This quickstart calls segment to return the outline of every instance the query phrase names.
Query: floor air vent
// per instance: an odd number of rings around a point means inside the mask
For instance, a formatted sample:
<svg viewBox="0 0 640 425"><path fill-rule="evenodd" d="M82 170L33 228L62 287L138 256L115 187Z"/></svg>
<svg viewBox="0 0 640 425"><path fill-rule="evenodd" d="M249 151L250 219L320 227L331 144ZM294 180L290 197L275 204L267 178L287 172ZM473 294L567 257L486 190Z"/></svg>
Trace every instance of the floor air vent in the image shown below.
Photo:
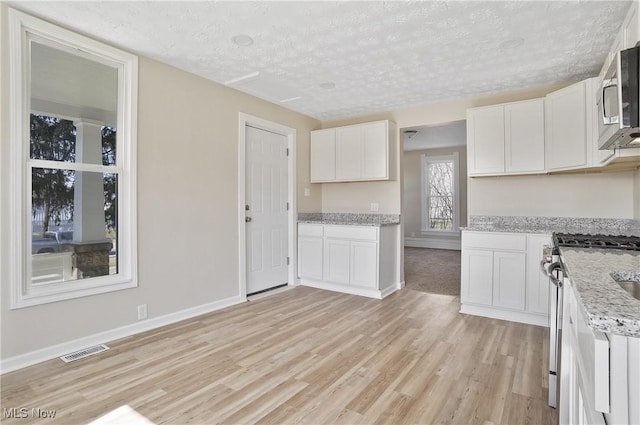
<svg viewBox="0 0 640 425"><path fill-rule="evenodd" d="M103 344L101 344L77 351L60 357L60 359L67 363L94 355L109 349L109 347Z"/></svg>

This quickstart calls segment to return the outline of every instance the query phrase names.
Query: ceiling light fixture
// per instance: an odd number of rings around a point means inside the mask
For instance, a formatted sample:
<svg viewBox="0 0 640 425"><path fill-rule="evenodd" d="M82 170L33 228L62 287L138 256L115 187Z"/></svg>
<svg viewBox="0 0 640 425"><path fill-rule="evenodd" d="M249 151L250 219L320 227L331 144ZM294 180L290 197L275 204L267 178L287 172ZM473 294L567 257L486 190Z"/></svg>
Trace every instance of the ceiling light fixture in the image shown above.
<svg viewBox="0 0 640 425"><path fill-rule="evenodd" d="M404 133L407 138L410 139L416 135L417 133L417 131L415 130L405 130Z"/></svg>
<svg viewBox="0 0 640 425"><path fill-rule="evenodd" d="M524 39L520 37L515 37L513 38L507 39L503 41L499 44L499 49L504 50L513 49L519 47L524 44Z"/></svg>
<svg viewBox="0 0 640 425"><path fill-rule="evenodd" d="M244 34L240 34L231 38L231 41L235 44L239 46L246 47L251 46L254 42L254 40L248 35Z"/></svg>

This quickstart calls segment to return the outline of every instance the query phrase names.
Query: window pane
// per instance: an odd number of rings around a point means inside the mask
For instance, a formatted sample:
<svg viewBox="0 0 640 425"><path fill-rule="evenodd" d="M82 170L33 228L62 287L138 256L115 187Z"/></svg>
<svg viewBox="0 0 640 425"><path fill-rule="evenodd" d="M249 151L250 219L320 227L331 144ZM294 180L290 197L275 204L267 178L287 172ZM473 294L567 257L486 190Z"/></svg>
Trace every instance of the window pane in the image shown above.
<svg viewBox="0 0 640 425"><path fill-rule="evenodd" d="M118 273L117 228L117 175L92 172L80 172L68 170L32 168L32 286L38 286L114 274Z"/></svg>
<svg viewBox="0 0 640 425"><path fill-rule="evenodd" d="M431 197L429 200L429 223L430 229L441 230L451 230L453 227L453 197Z"/></svg>
<svg viewBox="0 0 640 425"><path fill-rule="evenodd" d="M82 144L76 145L76 126L69 120L31 113L30 118L30 158L34 159L72 162L76 162L76 146L78 146L84 162L109 166L116 164L116 131L113 127L99 126L99 133L94 141L81 140ZM99 147L98 158L90 158L86 150L91 147L94 151ZM88 135L87 124L79 123L83 128L83 136Z"/></svg>
<svg viewBox="0 0 640 425"><path fill-rule="evenodd" d="M118 73L116 68L95 61L88 58L32 41L31 46L31 159L43 159L70 162L109 165L115 165L115 133L117 118ZM73 122L59 117L76 117Z"/></svg>
<svg viewBox="0 0 640 425"><path fill-rule="evenodd" d="M453 230L454 204L454 165L453 161L442 161L440 162L429 162L427 172L428 185L427 190L428 215L427 220L429 229L438 230Z"/></svg>

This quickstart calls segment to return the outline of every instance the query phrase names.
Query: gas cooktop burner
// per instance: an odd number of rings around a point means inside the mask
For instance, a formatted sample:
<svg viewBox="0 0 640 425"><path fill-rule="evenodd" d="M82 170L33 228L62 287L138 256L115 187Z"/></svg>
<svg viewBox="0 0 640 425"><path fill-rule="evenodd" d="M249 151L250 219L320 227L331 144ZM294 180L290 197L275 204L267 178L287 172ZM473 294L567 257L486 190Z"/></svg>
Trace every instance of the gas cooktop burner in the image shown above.
<svg viewBox="0 0 640 425"><path fill-rule="evenodd" d="M597 248L606 249L618 249L625 250L640 251L640 237L632 236L591 235L583 234L575 234L553 233L554 245L558 247Z"/></svg>

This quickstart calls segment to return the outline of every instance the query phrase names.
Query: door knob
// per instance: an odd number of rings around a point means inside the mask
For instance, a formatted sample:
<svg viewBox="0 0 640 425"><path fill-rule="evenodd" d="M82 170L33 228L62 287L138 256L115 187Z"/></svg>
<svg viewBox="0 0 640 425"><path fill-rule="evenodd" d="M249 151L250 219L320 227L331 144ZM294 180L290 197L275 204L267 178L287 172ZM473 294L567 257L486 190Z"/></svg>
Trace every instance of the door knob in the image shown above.
<svg viewBox="0 0 640 425"><path fill-rule="evenodd" d="M245 222L248 223L252 221L252 218L250 217L245 217Z"/></svg>

